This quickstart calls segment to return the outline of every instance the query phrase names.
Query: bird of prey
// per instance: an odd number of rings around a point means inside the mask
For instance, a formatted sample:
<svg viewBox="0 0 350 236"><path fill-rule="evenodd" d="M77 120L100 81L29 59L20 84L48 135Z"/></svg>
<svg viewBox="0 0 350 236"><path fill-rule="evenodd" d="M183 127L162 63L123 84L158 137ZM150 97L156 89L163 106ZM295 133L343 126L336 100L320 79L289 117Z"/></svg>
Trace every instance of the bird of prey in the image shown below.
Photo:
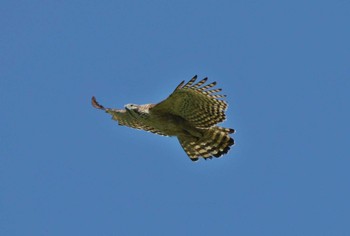
<svg viewBox="0 0 350 236"><path fill-rule="evenodd" d="M200 158L209 159L213 157L219 157L227 153L235 141L229 136L236 131L233 129L220 127L216 125L226 119L225 112L228 106L226 101L222 100L226 95L217 94L222 89L209 89L216 85L216 82L205 85L208 78L205 78L196 83L197 76L195 76L188 82L182 81L168 98L156 104L147 104L143 105L129 104L125 105L123 109L106 108L98 103L93 96L91 101L94 108L103 110L111 115L113 120L117 120L120 125L147 131L164 136L173 136L177 137L182 147L192 161L196 161Z"/></svg>

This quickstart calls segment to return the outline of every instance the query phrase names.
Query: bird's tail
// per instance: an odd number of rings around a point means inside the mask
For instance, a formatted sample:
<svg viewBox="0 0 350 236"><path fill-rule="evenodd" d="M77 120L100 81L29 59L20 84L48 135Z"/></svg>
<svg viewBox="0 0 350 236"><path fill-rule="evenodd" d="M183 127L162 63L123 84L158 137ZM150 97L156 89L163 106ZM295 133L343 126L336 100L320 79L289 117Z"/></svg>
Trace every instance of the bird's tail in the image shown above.
<svg viewBox="0 0 350 236"><path fill-rule="evenodd" d="M197 161L201 156L205 159L215 157L219 157L227 153L230 149L230 147L234 144L234 140L229 135L236 131L233 129L225 128L217 126L214 126L205 130L203 137L197 140L193 139L194 140L188 140L184 138L179 137L179 141L184 150L192 161Z"/></svg>

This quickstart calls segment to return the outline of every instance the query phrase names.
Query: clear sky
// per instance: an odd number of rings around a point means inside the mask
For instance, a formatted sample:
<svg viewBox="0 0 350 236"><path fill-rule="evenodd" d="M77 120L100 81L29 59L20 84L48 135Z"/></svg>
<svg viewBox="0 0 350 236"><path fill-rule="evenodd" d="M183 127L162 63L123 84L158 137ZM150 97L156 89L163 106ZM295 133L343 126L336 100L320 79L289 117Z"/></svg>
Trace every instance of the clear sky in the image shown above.
<svg viewBox="0 0 350 236"><path fill-rule="evenodd" d="M1 110L0 135L0 235L8 236L39 235L302 235L350 235L350 151L350 105L350 2L346 0L284 1L181 1L22 1L2 0L0 4L0 87ZM186 155L175 138L168 138L119 126L105 113L92 108L90 101L92 94L105 106L121 108L128 103L156 103L167 97L182 80L189 80L195 73L201 78L208 76L210 81L217 81L229 103L228 118L222 125L238 130L234 136L236 144L226 157L193 163Z"/></svg>

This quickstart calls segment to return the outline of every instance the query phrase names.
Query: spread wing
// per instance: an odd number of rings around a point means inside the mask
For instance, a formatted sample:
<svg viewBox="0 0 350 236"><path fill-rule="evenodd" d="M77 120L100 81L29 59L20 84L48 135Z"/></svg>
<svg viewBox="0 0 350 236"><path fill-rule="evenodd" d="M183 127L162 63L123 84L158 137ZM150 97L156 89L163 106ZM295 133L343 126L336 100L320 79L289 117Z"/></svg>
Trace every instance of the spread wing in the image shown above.
<svg viewBox="0 0 350 236"><path fill-rule="evenodd" d="M154 106L150 111L153 112L168 113L179 116L187 120L197 127L202 128L208 128L225 120L225 111L227 108L227 103L223 100L219 99L227 96L225 95L215 94L221 91L221 89L209 89L215 86L216 82L204 85L207 80L207 77L197 83L195 83L197 76L194 76L188 83L184 84L184 81L178 85L172 94L168 98Z"/></svg>
<svg viewBox="0 0 350 236"><path fill-rule="evenodd" d="M145 124L143 119L139 119L139 118L134 116L129 112L128 112L124 109L118 109L106 108L97 102L95 97L92 97L92 98L91 102L93 107L103 110L112 115L112 119L118 121L118 125L130 127L132 128L146 131L165 136L168 136L158 130Z"/></svg>

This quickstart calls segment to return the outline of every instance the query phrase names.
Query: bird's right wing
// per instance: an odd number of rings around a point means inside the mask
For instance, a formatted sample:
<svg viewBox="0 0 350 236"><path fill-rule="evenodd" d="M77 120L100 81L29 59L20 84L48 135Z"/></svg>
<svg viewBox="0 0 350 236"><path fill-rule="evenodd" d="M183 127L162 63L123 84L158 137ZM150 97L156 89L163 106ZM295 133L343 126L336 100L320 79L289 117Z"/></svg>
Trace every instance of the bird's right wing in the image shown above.
<svg viewBox="0 0 350 236"><path fill-rule="evenodd" d="M194 76L189 82L185 84L184 81L178 85L172 94L168 98L154 106L150 111L162 113L167 113L179 116L190 122L197 127L208 128L216 124L225 120L225 111L227 108L227 102L219 98L224 98L226 95L214 94L221 91L221 89L216 89L208 90L216 85L216 82L204 85L207 80L207 78L195 83L197 76Z"/></svg>

